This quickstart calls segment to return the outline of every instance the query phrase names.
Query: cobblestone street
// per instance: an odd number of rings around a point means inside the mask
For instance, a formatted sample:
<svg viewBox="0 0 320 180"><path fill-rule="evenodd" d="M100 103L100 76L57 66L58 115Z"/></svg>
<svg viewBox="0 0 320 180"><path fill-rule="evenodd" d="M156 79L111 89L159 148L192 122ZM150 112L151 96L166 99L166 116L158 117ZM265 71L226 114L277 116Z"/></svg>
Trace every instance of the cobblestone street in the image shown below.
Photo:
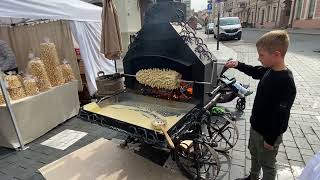
<svg viewBox="0 0 320 180"><path fill-rule="evenodd" d="M320 86L319 78L320 76L320 54L312 53L304 53L304 51L289 50L286 59L287 65L293 72L297 89L297 96L291 112L289 123L289 127L283 137L283 143L280 147L279 153L277 157L278 172L277 177L280 180L285 180L296 179L309 159L317 152L320 151ZM247 147L250 125L249 120L255 93L247 98L247 106L241 117L237 122L240 133L240 139L235 148L230 152L231 166L230 173L226 173L221 179L228 179L232 180L249 174L250 168L250 154ZM248 64L259 65L257 52L254 44L246 42L242 41L229 41L221 42L228 47L221 46L221 49L224 53L230 51L230 47L234 52L227 53L225 59L231 57ZM258 81L252 79L240 72L235 70L229 70L228 74L237 78L240 82L250 85L250 89L255 91L257 86ZM204 37L209 45L210 50L216 49L216 41L211 37ZM222 105L231 108L235 108L235 102ZM226 48L229 50L222 50Z"/></svg>

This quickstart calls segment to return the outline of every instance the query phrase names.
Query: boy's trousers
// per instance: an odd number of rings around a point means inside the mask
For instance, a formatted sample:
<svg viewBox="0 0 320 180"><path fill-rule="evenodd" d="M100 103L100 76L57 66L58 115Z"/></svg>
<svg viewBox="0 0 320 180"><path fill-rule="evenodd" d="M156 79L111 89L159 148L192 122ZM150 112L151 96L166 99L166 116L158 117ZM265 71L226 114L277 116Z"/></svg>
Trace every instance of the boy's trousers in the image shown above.
<svg viewBox="0 0 320 180"><path fill-rule="evenodd" d="M251 170L250 174L251 180L258 180L261 168L262 168L263 172L263 180L275 180L276 174L276 158L278 151L280 143L281 145L282 139L282 135L279 136L276 141L274 145L274 149L273 150L269 150L264 148L264 140L263 136L251 128L250 130L250 134L248 147L250 151L251 157Z"/></svg>

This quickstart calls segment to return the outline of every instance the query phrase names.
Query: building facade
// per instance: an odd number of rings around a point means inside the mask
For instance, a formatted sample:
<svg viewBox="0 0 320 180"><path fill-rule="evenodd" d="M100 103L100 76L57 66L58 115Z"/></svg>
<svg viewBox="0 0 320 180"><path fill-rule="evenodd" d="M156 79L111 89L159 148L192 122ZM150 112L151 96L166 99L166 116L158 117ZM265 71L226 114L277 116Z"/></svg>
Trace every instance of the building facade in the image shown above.
<svg viewBox="0 0 320 180"><path fill-rule="evenodd" d="M192 10L191 9L191 0L181 0L181 2L186 4L186 17L188 18L192 16L193 14Z"/></svg>
<svg viewBox="0 0 320 180"><path fill-rule="evenodd" d="M224 8L224 16L238 16L241 20L244 26L262 28L286 28L290 27L297 28L320 28L320 0L226 0Z"/></svg>

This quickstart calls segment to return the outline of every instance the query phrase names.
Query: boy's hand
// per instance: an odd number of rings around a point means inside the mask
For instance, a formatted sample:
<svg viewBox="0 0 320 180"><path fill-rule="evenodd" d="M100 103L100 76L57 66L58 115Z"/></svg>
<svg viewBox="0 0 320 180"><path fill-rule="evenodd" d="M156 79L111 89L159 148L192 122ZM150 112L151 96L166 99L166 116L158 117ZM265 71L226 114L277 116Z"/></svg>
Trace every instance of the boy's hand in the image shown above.
<svg viewBox="0 0 320 180"><path fill-rule="evenodd" d="M275 148L271 145L270 145L264 141L264 148L268 150L273 150Z"/></svg>
<svg viewBox="0 0 320 180"><path fill-rule="evenodd" d="M238 65L238 61L236 60L231 59L230 61L229 59L225 65L225 67L230 68L236 68Z"/></svg>

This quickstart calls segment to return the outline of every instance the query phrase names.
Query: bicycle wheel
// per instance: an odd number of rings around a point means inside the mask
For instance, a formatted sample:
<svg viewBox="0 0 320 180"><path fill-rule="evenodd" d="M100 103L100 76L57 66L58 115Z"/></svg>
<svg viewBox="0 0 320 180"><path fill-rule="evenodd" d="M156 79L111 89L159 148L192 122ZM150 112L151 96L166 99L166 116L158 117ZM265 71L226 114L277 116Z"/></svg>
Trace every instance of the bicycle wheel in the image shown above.
<svg viewBox="0 0 320 180"><path fill-rule="evenodd" d="M213 148L204 143L195 143L191 140L180 140L179 146L175 150L175 159L178 167L186 177L190 179L211 180L215 180L218 175L221 167L218 155Z"/></svg>
<svg viewBox="0 0 320 180"><path fill-rule="evenodd" d="M206 137L209 142L216 142L217 146L212 148L216 149L215 150L224 152L229 150L235 146L239 138L239 132L237 127L234 121L232 121L227 115L224 115L220 116L212 116L210 120L207 124L208 135Z"/></svg>

